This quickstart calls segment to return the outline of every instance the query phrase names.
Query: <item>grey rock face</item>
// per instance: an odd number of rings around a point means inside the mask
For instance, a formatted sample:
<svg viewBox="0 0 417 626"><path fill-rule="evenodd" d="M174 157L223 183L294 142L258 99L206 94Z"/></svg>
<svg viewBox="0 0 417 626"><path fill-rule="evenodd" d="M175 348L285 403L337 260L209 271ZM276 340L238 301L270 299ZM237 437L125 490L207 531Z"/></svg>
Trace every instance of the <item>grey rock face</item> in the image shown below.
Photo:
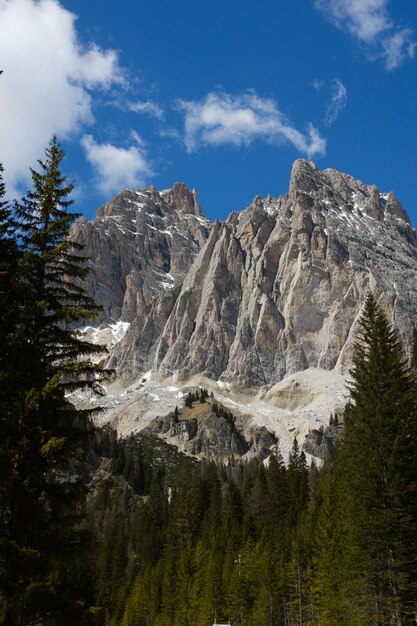
<svg viewBox="0 0 417 626"><path fill-rule="evenodd" d="M226 222L210 225L203 217L194 192L177 183L170 191L160 192L151 187L141 192L123 191L103 207L94 222L79 221L73 229L78 241L86 243L92 269L90 280L92 293L104 307L102 321L122 319L131 322L129 332L113 350L111 364L131 377L151 369L162 378L173 375L183 381L195 374L230 382L238 387L270 387L288 375L310 367L346 372L350 364L352 347L362 304L369 289L373 290L406 341L416 319L417 237L406 214L393 194L380 193L376 187L367 185L333 169L320 172L313 162L299 160L294 163L288 193L278 199L257 197L245 211L231 214Z"/></svg>
<svg viewBox="0 0 417 626"><path fill-rule="evenodd" d="M189 190L184 184L176 183L172 189L160 192L152 186L139 191L123 190L97 211L96 219L90 222L83 218L74 223L71 236L85 246L84 252L89 258L90 271L87 287L97 303L104 309L95 322L102 325L120 320L131 324L128 334L113 350L110 366L121 369L133 367L136 372L142 370L149 346L155 343L178 294L178 290L196 255L207 239L211 224L202 215L195 192Z"/></svg>
<svg viewBox="0 0 417 626"><path fill-rule="evenodd" d="M265 428L260 426L254 426L248 427L245 421L240 416L232 420L213 414L209 406L205 404L205 410L196 417L175 420L173 414L155 419L143 432L149 434L161 436L186 453L203 458L207 458L219 460L226 460L232 457L255 456L261 459L268 457L271 452L271 447L277 444L277 438Z"/></svg>
<svg viewBox="0 0 417 626"><path fill-rule="evenodd" d="M343 435L343 428L339 427L329 426L326 428L321 430L313 429L307 435L302 447L304 451L316 458L319 458L325 460L328 455L335 450L337 442Z"/></svg>
<svg viewBox="0 0 417 626"><path fill-rule="evenodd" d="M164 376L175 374L184 379L197 372L247 387L274 384L289 374L311 367L344 371L349 366L356 321L368 289L374 291L404 337L408 337L416 319L417 297L414 287L417 275L417 238L406 214L392 194L380 194L375 186L369 186L335 170L318 171L313 163L300 160L294 163L288 194L278 199L257 197L245 211L230 216L226 223L216 223L205 246L199 254L185 279L178 297L159 340L155 368Z"/></svg>

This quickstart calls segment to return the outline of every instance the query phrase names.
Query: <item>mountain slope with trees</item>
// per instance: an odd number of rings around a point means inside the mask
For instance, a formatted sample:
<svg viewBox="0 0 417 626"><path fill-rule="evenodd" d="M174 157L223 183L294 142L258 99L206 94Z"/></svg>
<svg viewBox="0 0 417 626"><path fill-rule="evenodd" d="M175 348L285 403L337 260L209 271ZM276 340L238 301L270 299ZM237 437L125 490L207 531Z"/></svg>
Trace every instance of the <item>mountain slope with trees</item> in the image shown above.
<svg viewBox="0 0 417 626"><path fill-rule="evenodd" d="M272 455L267 466L256 460L246 463L230 461L227 465L200 463L184 483L168 484L161 475L151 481L144 495L119 482L106 487L107 498L99 490L94 505L95 515L109 520L110 536L122 538L123 545L105 542L101 554L108 566L99 575L107 590L109 624L131 626L139 624L203 626L218 618L230 618L232 624L255 623L284 626L384 625L409 626L415 623L417 607L417 519L416 494L417 462L416 400L417 382L414 369L408 366L396 334L371 294L367 297L361 320L362 333L356 341L350 400L345 415L345 433L320 473L314 465L309 469L295 439L287 468L279 455ZM118 583L114 564L122 560L122 584ZM97 501L104 503L105 514L98 513Z"/></svg>
<svg viewBox="0 0 417 626"><path fill-rule="evenodd" d="M87 271L81 245L68 237L75 214L69 212L71 187L60 172L63 152L54 138L32 176L33 186L25 198L11 206L5 199L0 167L0 342L0 623L9 626L58 626L78 624L96 626L203 626L224 618L235 624L256 623L271 626L413 626L417 619L417 334L413 336L413 355L408 359L395 329L373 294L368 293L359 322L360 330L354 343L349 402L343 417L344 432L321 470L308 465L296 438L286 466L278 450L266 464L257 459L216 464L187 457L149 432L119 440L115 431L94 429L91 409L77 409L68 394L77 389L99 389L105 372L90 360L103 349L88 343L73 325L95 314L96 306L82 286Z"/></svg>

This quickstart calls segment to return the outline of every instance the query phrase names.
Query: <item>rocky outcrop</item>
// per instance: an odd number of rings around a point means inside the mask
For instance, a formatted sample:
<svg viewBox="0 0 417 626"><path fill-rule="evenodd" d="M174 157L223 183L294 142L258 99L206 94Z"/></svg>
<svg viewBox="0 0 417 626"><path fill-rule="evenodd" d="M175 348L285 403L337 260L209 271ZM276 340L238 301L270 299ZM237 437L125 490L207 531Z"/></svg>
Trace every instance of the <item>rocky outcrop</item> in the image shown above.
<svg viewBox="0 0 417 626"><path fill-rule="evenodd" d="M111 349L110 364L130 380L152 369L155 375L184 381L197 374L216 380L226 381L238 388L270 387L292 374L310 368L335 371L344 374L348 369L361 306L369 289L373 290L406 342L416 321L417 294L414 288L417 272L417 237L406 214L393 194L380 193L375 186L367 185L333 169L319 171L314 163L298 159L293 166L288 193L278 199L257 197L247 209L211 226L203 216L194 192L179 183L170 190L158 192L153 186L141 191L123 191L101 209L93 222L79 221L74 227L74 236L86 245L92 269L90 283L92 294L104 306L101 323L120 320L130 324L129 331Z"/></svg>
<svg viewBox="0 0 417 626"><path fill-rule="evenodd" d="M413 288L417 274L417 240L408 218L393 194L380 194L375 186L369 186L335 170L318 171L314 163L301 160L294 163L288 194L278 199L257 197L245 212L232 214L226 223L216 223L207 242L192 265L159 340L154 367L162 376L175 375L183 380L196 373L230 382L241 387L270 386L292 373L308 368L335 369L343 373L349 367L357 319L367 291L373 290L406 339L409 335L417 312L417 296Z"/></svg>
<svg viewBox="0 0 417 626"><path fill-rule="evenodd" d="M126 378L131 377L147 368L154 347L176 300L184 278L200 249L206 241L211 225L202 214L195 192L189 190L183 183L176 183L171 189L160 192L152 186L138 191L125 189L98 210L95 220L80 219L73 226L71 237L84 245L84 253L89 259L90 272L87 281L87 288L102 309L94 323L100 332L93 332L96 328L90 329L90 337L107 344L111 351L109 366L116 369ZM106 329L116 321L122 321L128 329L120 340L108 343Z"/></svg>
<svg viewBox="0 0 417 626"><path fill-rule="evenodd" d="M304 451L316 458L323 460L331 453L335 451L337 442L342 437L344 430L342 425L338 426L328 426L325 428L313 429L308 433L302 446Z"/></svg>
<svg viewBox="0 0 417 626"><path fill-rule="evenodd" d="M183 183L176 183L172 189L160 192L152 186L138 191L125 189L98 210L95 220L91 221L82 218L73 225L71 237L84 245L84 253L89 258L90 272L88 279L88 288L97 303L104 308L96 323L108 323L120 320L131 323L135 320L143 324L156 298L182 284L184 278L196 255L207 239L210 223L202 215L195 192L189 190Z"/></svg>
<svg viewBox="0 0 417 626"><path fill-rule="evenodd" d="M197 410L184 408L178 418L172 413L155 419L141 433L156 435L161 437L182 451L201 458L226 461L233 457L256 457L262 459L267 458L271 453L271 448L277 444L277 438L263 426L248 425L247 421L240 416L233 416L229 413L225 415L216 415L212 410L209 402L201 406L197 405Z"/></svg>

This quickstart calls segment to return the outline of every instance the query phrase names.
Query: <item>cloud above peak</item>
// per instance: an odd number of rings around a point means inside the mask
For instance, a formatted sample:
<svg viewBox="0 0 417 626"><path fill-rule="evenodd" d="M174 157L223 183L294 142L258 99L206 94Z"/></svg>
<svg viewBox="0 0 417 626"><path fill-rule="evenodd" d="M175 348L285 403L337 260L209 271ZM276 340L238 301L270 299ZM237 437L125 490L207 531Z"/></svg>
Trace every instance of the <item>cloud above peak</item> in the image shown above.
<svg viewBox="0 0 417 626"><path fill-rule="evenodd" d="M316 8L338 28L349 33L354 39L366 47L371 58L383 58L387 69L392 70L398 67L408 59L413 58L416 45L413 31L409 28L402 28L396 25L390 16L387 8L388 0L314 0Z"/></svg>
<svg viewBox="0 0 417 626"><path fill-rule="evenodd" d="M79 40L75 26L76 16L67 10L56 0L0 0L0 50L1 68L4 72L0 79L0 132L2 151L0 158L4 163L8 189L13 192L20 183L26 183L29 177L29 168L43 152L54 133L62 139L77 131L82 125L93 123L92 98L93 90L110 88L113 84L121 84L124 80L116 52L112 50L103 50L93 43L84 47Z"/></svg>
<svg viewBox="0 0 417 626"><path fill-rule="evenodd" d="M84 135L81 141L81 145L93 169L98 189L104 194L108 194L116 192L123 188L137 188L145 185L147 179L152 173L142 141L136 131L131 132L133 142L137 145L131 145L127 148L116 146L110 143L97 143L91 135Z"/></svg>
<svg viewBox="0 0 417 626"><path fill-rule="evenodd" d="M311 157L324 155L326 150L326 141L311 123L307 124L307 129L304 133L296 129L280 111L275 100L268 98L262 98L253 91L249 91L242 94L232 95L225 92L211 92L199 101L177 100L177 108L184 113L184 142L188 152L193 152L201 146L217 146L226 144L238 146L246 146L259 139L271 143L291 143L299 152Z"/></svg>

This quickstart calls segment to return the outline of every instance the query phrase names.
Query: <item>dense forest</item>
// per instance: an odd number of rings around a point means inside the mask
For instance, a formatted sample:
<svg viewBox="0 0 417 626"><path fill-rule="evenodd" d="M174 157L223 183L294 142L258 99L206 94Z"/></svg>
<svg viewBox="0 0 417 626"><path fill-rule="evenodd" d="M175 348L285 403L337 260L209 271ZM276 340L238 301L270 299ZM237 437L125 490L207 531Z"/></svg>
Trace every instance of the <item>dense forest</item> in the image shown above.
<svg viewBox="0 0 417 626"><path fill-rule="evenodd" d="M417 623L417 337L413 337L412 357L408 359L393 327L371 293L364 304L351 373L350 398L343 417L344 435L320 470L313 464L310 468L296 439L287 466L276 449L267 462L230 460L226 465L195 461L155 438L139 434L120 441L111 429L94 429L92 412L75 408L68 395L75 389L93 388L99 394L105 372L89 359L102 349L88 343L73 325L94 316L96 307L81 285L87 271L81 248L67 237L75 217L67 198L72 189L60 172L63 152L54 138L32 176L32 190L16 204L7 204L0 170L0 348L0 623L9 626L122 625L205 626L215 621L264 626L410 626ZM186 402L211 402L220 411L216 401L201 392Z"/></svg>

